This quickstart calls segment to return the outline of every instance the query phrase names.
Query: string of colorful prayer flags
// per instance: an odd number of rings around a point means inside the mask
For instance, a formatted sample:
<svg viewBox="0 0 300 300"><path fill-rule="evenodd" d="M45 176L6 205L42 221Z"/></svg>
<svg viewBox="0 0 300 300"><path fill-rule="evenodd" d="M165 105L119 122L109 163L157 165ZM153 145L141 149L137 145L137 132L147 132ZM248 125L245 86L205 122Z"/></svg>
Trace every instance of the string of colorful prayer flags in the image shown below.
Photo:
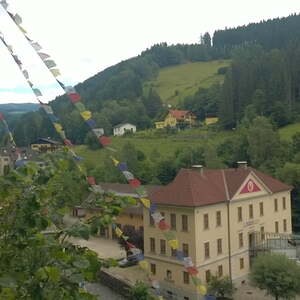
<svg viewBox="0 0 300 300"><path fill-rule="evenodd" d="M206 294L206 287L202 285L200 280L197 276L199 272L192 261L191 257L185 257L183 251L178 250L179 243L174 233L170 230L170 226L166 223L164 218L160 212L156 211L156 205L146 198L147 196L147 192L139 180L135 178L133 174L128 171L126 163L120 163L113 157L113 161L116 167L121 171L128 182L135 190L139 196L141 202L150 212L152 218L157 226L162 232L171 248L176 252L176 256L179 261L181 261L187 271L191 276L193 282L196 286L199 293L203 295ZM81 101L80 95L74 87L67 87L60 81L56 78L60 75L60 71L56 69L56 65L53 60L49 60L50 56L47 54L40 52L42 48L40 45L29 38L25 29L21 27L22 19L18 14L13 14L7 11L11 18L24 34L26 38L60 85L65 91L79 112L86 123L97 137L101 145L105 147L109 150L115 152L116 150L107 146L111 145L111 140L107 137L95 131L96 123L92 118L92 113L86 109L84 105ZM6 11L8 6L5 0L1 2ZM145 267L148 263L141 263ZM156 286L158 282L154 282Z"/></svg>

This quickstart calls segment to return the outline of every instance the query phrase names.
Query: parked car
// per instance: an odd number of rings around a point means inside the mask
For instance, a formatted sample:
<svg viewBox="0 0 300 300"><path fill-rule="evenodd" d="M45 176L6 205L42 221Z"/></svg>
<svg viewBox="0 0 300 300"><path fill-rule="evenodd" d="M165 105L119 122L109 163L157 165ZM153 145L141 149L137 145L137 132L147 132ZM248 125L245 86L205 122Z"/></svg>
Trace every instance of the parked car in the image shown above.
<svg viewBox="0 0 300 300"><path fill-rule="evenodd" d="M136 254L130 254L132 255L128 255L127 258L125 258L118 262L118 263L120 267L125 267L123 268L135 265L137 265L139 260L138 259L138 255Z"/></svg>

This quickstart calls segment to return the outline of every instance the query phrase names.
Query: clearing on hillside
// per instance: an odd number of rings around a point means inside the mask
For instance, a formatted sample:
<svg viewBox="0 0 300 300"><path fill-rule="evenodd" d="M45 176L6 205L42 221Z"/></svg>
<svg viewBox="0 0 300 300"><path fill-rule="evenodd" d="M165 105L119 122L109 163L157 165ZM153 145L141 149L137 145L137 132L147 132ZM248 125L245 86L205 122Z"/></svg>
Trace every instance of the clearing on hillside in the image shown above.
<svg viewBox="0 0 300 300"><path fill-rule="evenodd" d="M217 82L222 82L225 76L217 74L219 68L226 67L230 65L230 60L216 60L218 61L200 62L190 63L164 68L160 71L156 80L146 82L144 86L145 89L154 88L158 93L164 103L174 105L178 104L183 99L187 96L192 95L201 87L206 88Z"/></svg>

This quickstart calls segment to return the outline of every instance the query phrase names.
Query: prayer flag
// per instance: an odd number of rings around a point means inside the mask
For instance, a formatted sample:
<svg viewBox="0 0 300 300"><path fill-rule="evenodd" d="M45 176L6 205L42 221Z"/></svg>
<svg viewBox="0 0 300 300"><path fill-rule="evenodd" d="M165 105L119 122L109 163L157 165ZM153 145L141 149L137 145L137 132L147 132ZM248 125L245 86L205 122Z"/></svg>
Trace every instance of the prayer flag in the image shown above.
<svg viewBox="0 0 300 300"><path fill-rule="evenodd" d="M203 285L198 285L197 288L197 292L202 295L205 295L207 292L207 290L205 286Z"/></svg>
<svg viewBox="0 0 300 300"><path fill-rule="evenodd" d="M130 179L129 182L130 185L134 188L138 188L141 184L139 180L135 178L134 179Z"/></svg>
<svg viewBox="0 0 300 300"><path fill-rule="evenodd" d="M66 146L71 146L69 147L73 146L72 142L68 139L64 139L63 141Z"/></svg>
<svg viewBox="0 0 300 300"><path fill-rule="evenodd" d="M86 109L84 105L82 104L84 103L78 102L77 102L74 104L78 111L81 112L85 111Z"/></svg>
<svg viewBox="0 0 300 300"><path fill-rule="evenodd" d="M117 166L118 166L119 163L120 162L113 157L111 157L112 160L114 165Z"/></svg>
<svg viewBox="0 0 300 300"><path fill-rule="evenodd" d="M166 230L170 229L170 226L166 223L164 219L163 219L159 222L158 226L160 230Z"/></svg>
<svg viewBox="0 0 300 300"><path fill-rule="evenodd" d="M131 180L135 179L134 178L134 176L131 172L127 171L124 171L122 172L125 177L128 181Z"/></svg>
<svg viewBox="0 0 300 300"><path fill-rule="evenodd" d="M139 262L139 266L144 270L148 270L149 268L149 263L147 261L143 260Z"/></svg>
<svg viewBox="0 0 300 300"><path fill-rule="evenodd" d="M96 183L96 181L94 177L87 177L87 180L90 185L95 185Z"/></svg>
<svg viewBox="0 0 300 300"><path fill-rule="evenodd" d="M66 86L65 88L65 92L69 95L75 93L77 93L76 89L72 86Z"/></svg>
<svg viewBox="0 0 300 300"><path fill-rule="evenodd" d="M177 250L176 253L176 258L181 261L184 259L184 255L183 251L179 250Z"/></svg>
<svg viewBox="0 0 300 300"><path fill-rule="evenodd" d="M129 248L136 248L134 245L128 242L126 242L126 244L128 247Z"/></svg>
<svg viewBox="0 0 300 300"><path fill-rule="evenodd" d="M23 70L22 72L25 78L28 79L29 77L28 71L27 70Z"/></svg>
<svg viewBox="0 0 300 300"><path fill-rule="evenodd" d="M140 185L142 186L138 186L140 187L136 188L136 191L140 197L145 197L147 196L147 192L144 186Z"/></svg>
<svg viewBox="0 0 300 300"><path fill-rule="evenodd" d="M146 208L150 208L151 203L149 199L145 198L140 198L140 200L142 203Z"/></svg>
<svg viewBox="0 0 300 300"><path fill-rule="evenodd" d="M22 23L22 17L21 19L20 15L16 14L16 16L15 14L13 18L16 24L19 25Z"/></svg>
<svg viewBox="0 0 300 300"><path fill-rule="evenodd" d="M84 120L89 120L91 118L92 114L90 111L83 111L82 113L81 111L81 116L82 116Z"/></svg>
<svg viewBox="0 0 300 300"><path fill-rule="evenodd" d="M57 132L61 132L63 130L61 125L58 123L53 123L54 126Z"/></svg>
<svg viewBox="0 0 300 300"><path fill-rule="evenodd" d="M23 27L19 25L18 28L20 29L22 33L26 34L27 32Z"/></svg>
<svg viewBox="0 0 300 300"><path fill-rule="evenodd" d="M160 212L155 212L152 214L151 215L155 223L157 224L164 218L161 214Z"/></svg>
<svg viewBox="0 0 300 300"><path fill-rule="evenodd" d="M50 58L50 55L47 54L42 52L38 52L38 54L42 60L46 60L46 59Z"/></svg>
<svg viewBox="0 0 300 300"><path fill-rule="evenodd" d="M117 227L116 226L115 232L119 238L120 237L121 237L123 233L121 229Z"/></svg>
<svg viewBox="0 0 300 300"><path fill-rule="evenodd" d="M65 141L66 137L65 132L63 130L60 132L59 133L61 137L63 141L64 139Z"/></svg>
<svg viewBox="0 0 300 300"><path fill-rule="evenodd" d="M72 103L74 104L80 101L81 100L81 96L77 93L70 93L69 95L68 93L69 99L70 97Z"/></svg>
<svg viewBox="0 0 300 300"><path fill-rule="evenodd" d="M169 240L168 243L173 250L174 248L174 250L178 249L179 243L177 239L173 240Z"/></svg>
<svg viewBox="0 0 300 300"><path fill-rule="evenodd" d="M189 257L184 257L183 259L183 263L186 268L189 267L195 266L194 265L191 258Z"/></svg>
<svg viewBox="0 0 300 300"><path fill-rule="evenodd" d="M196 267L192 266L194 267L187 267L186 269L190 275L197 275L199 273Z"/></svg>
<svg viewBox="0 0 300 300"><path fill-rule="evenodd" d="M33 89L32 89L34 93L37 97L41 97L42 95L41 91L39 89L35 88Z"/></svg>
<svg viewBox="0 0 300 300"><path fill-rule="evenodd" d="M175 232L169 231L164 231L163 234L168 241L171 240L175 240L176 238L175 234L173 233Z"/></svg>
<svg viewBox="0 0 300 300"><path fill-rule="evenodd" d="M31 44L33 48L37 51L40 51L42 48L38 43L34 42L31 43Z"/></svg>
<svg viewBox="0 0 300 300"><path fill-rule="evenodd" d="M57 77L61 75L60 70L58 69L50 69L50 71L54 77Z"/></svg>
<svg viewBox="0 0 300 300"><path fill-rule="evenodd" d="M105 136L101 136L99 139L100 143L104 146L110 145L111 144L111 140L107 137Z"/></svg>
<svg viewBox="0 0 300 300"><path fill-rule="evenodd" d="M45 104L41 106L43 107L43 108L47 114L53 114L53 110L52 109L49 105Z"/></svg>
<svg viewBox="0 0 300 300"><path fill-rule="evenodd" d="M155 212L157 208L157 207L156 203L151 203L150 208L151 209L149 209L151 214Z"/></svg>
<svg viewBox="0 0 300 300"><path fill-rule="evenodd" d="M50 69L56 67L56 63L52 60L45 60L44 62L46 66Z"/></svg>
<svg viewBox="0 0 300 300"><path fill-rule="evenodd" d="M127 164L126 162L122 162L120 163L119 163L118 167L120 171L128 171Z"/></svg>
<svg viewBox="0 0 300 300"><path fill-rule="evenodd" d="M87 120L86 121L86 122L91 129L94 129L97 125L95 120L91 119Z"/></svg>
<svg viewBox="0 0 300 300"><path fill-rule="evenodd" d="M49 114L49 117L52 122L56 122L59 121L59 117L58 119L54 114Z"/></svg>
<svg viewBox="0 0 300 300"><path fill-rule="evenodd" d="M0 113L0 120L4 120L4 117L2 113Z"/></svg>
<svg viewBox="0 0 300 300"><path fill-rule="evenodd" d="M193 282L194 285L196 286L201 285L201 279L199 277L195 276L191 276L191 278Z"/></svg>

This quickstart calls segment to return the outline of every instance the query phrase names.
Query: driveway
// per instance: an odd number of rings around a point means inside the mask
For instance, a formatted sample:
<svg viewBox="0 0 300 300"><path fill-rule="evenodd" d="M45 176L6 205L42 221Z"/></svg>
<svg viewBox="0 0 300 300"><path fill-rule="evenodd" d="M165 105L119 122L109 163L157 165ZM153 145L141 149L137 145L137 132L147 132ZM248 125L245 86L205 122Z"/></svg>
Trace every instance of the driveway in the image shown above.
<svg viewBox="0 0 300 300"><path fill-rule="evenodd" d="M116 300L122 300L127 299L122 296L114 292L114 291L107 287L99 283L94 283L90 284L86 284L86 287L87 291L95 295L99 295L100 296L99 299Z"/></svg>

